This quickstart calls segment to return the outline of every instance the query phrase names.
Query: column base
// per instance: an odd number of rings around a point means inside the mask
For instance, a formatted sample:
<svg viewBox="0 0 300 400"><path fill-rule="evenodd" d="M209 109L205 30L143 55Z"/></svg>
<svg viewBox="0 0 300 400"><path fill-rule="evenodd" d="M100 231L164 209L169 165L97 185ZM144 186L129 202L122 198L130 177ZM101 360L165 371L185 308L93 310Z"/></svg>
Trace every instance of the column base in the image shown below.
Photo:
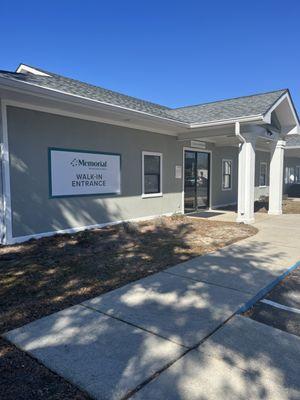
<svg viewBox="0 0 300 400"><path fill-rule="evenodd" d="M236 220L237 223L251 224L255 222L255 220L256 219L252 218L249 219L242 216L238 216Z"/></svg>
<svg viewBox="0 0 300 400"><path fill-rule="evenodd" d="M282 210L269 210L268 213L270 215L282 215Z"/></svg>

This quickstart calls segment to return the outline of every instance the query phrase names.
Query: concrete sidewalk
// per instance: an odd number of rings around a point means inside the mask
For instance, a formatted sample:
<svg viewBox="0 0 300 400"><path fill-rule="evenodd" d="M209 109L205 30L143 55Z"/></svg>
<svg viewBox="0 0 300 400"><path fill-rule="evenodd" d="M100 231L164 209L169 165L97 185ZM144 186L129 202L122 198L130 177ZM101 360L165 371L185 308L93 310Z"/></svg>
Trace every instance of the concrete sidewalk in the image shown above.
<svg viewBox="0 0 300 400"><path fill-rule="evenodd" d="M299 366L300 348L300 338L282 331L275 329L242 316L235 316L230 322L226 324L195 350L192 350L133 396L133 400L151 400L155 399L174 400L217 400L221 399L232 400L295 400L300 398Z"/></svg>
<svg viewBox="0 0 300 400"><path fill-rule="evenodd" d="M293 376L293 370L296 357L300 358L300 339L286 333L270 333L272 328L242 317L236 317L223 327L224 323L247 301L289 267L300 260L300 215L286 215L275 217L264 215L256 224L260 230L257 235L213 253L199 257L70 308L41 319L6 334L6 338L41 361L47 366L98 399L119 399L132 394L142 399L212 399L216 398L229 399L277 399L296 398L300 396L300 388ZM288 356L284 364L278 355L280 349ZM293 346L293 353L288 352L289 346Z"/></svg>

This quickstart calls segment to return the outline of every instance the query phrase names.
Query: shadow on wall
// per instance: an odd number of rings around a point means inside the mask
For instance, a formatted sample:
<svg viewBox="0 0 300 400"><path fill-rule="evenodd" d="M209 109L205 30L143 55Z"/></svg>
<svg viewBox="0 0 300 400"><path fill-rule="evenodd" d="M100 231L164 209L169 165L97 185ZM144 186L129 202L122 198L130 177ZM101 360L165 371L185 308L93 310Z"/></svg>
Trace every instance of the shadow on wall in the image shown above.
<svg viewBox="0 0 300 400"><path fill-rule="evenodd" d="M103 314L95 313L81 306L66 310L54 315L43 325L38 327L35 321L30 329L17 333L15 337L31 353L50 367L82 387L87 380L90 384L88 388L92 394L102 393L104 398L119 398L145 380L160 366L165 365L170 359L175 359L185 349L171 347L171 341L163 342L160 336L166 337L177 343L185 339L185 333L193 323L199 324L199 329L206 324L219 324L238 308L246 290L253 294L276 276L276 264L280 269L280 261L287 257L284 252L267 251L269 243L253 242L244 246L237 245L225 248L220 252L193 259L193 263L171 269L172 276L179 275L187 276L193 279L186 282L186 290L182 291L182 286L163 286L160 281L148 279L122 288L122 295L115 298L106 312L122 317L123 313L137 319L137 324L159 336L150 336L144 332L115 320L111 321ZM218 354L227 366L227 370L217 371L214 358L200 352L191 357L183 357L178 368L172 368L163 382L164 394L157 393L158 398L186 400L210 400L210 385L218 386L219 398L234 399L274 399L274 384L278 383L292 390L291 378L282 367L282 358L275 352L261 351L257 346L241 347L229 340L226 344L226 351ZM126 256L119 260L118 268L122 271L126 266L128 256L134 263L141 259L152 262L156 259L157 246L148 243L146 247L136 236L137 247L129 248ZM225 286L233 288L229 296L218 297L221 287L216 291L197 280L220 282ZM120 246L127 246L120 235L119 240L115 236L112 242L106 246L113 246L116 255ZM197 386L198 377L205 372L211 379L204 388ZM181 226L180 244L185 250L184 233L186 227ZM231 376L230 368L237 367L238 383ZM240 359L248 369L247 373L240 368ZM104 248L98 256L100 263L103 259ZM148 316L144 306L150 307L152 311ZM218 374L227 376L227 380L218 378ZM295 389L295 396L290 398L296 399L299 387ZM214 335L209 339L214 348ZM102 297L96 305L101 309ZM109 263L105 263L103 267L109 270ZM287 394L283 393L280 398L287 399ZM222 262L222 254L226 256L226 262ZM72 237L66 246L72 246ZM287 341L286 352L291 351ZM133 340L133 344L128 342L130 336ZM93 280L97 279L96 269ZM258 262L257 254L262 254ZM236 296L236 304L232 299Z"/></svg>

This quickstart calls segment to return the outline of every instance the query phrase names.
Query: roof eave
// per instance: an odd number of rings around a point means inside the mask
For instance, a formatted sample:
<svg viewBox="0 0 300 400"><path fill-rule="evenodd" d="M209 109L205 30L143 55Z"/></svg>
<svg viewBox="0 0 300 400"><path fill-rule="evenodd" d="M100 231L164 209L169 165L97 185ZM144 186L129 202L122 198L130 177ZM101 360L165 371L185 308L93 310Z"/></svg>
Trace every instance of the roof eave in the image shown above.
<svg viewBox="0 0 300 400"><path fill-rule="evenodd" d="M13 90L20 91L24 93L28 93L36 95L42 95L48 97L59 99L61 100L62 97L67 97L69 101L73 102L77 104L87 105L88 104L106 108L122 113L123 112L127 114L130 113L142 118L149 120L154 119L157 121L161 121L161 123L167 124L179 128L186 129L190 129L190 124L169 118L167 118L148 113L142 111L136 110L121 106L99 101L100 100L91 99L78 95L73 94L66 92L38 85L33 84L28 82L11 80L4 77L0 77L0 87Z"/></svg>

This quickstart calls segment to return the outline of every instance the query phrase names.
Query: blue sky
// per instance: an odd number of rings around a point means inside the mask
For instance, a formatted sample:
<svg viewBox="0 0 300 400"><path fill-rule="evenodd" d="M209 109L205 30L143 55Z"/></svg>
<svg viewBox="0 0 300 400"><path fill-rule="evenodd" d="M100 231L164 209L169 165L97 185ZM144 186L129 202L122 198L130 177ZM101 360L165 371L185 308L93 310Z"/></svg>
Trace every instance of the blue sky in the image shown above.
<svg viewBox="0 0 300 400"><path fill-rule="evenodd" d="M14 70L21 62L135 96L173 107L199 103L289 87L296 105L300 111L300 69L299 54L300 32L300 0L196 1L154 1L54 0L46 2L25 0L27 1L1 2L0 23L1 51L0 69Z"/></svg>

